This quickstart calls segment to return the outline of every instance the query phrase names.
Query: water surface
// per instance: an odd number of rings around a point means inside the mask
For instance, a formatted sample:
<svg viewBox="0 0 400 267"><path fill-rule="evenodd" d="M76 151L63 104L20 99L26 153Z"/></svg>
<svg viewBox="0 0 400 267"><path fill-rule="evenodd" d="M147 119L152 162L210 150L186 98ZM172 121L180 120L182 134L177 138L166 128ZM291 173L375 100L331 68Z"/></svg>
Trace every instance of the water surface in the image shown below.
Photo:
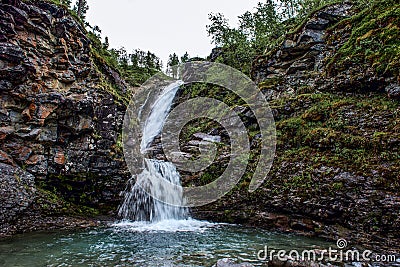
<svg viewBox="0 0 400 267"><path fill-rule="evenodd" d="M0 242L0 266L27 266L31 267L42 266L155 266L212 266L220 258L234 258L241 262L248 262L256 265L262 265L266 261L257 261L257 252L267 245L271 248L291 250L289 249L297 249L327 248L335 244L319 239L303 237L294 235L268 232L260 229L234 225L216 224L193 220L170 220L151 224L139 222L132 223L126 222L116 224L105 227L76 232L60 232L24 234L5 241Z"/></svg>

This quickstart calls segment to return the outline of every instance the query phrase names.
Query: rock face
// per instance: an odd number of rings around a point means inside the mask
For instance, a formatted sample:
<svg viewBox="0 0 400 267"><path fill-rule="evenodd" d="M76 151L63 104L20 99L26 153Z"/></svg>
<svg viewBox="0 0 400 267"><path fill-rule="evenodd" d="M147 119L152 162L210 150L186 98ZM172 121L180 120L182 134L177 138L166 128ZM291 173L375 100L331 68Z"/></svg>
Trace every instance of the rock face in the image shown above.
<svg viewBox="0 0 400 267"><path fill-rule="evenodd" d="M38 196L36 188L40 189L42 199L46 200L46 192L51 192L61 199L74 205L90 206L104 212L114 211L120 202L119 193L124 187L129 174L123 159L119 140L125 105L114 92L116 90L123 94L127 93L128 88L115 71L97 62L91 54L91 42L88 38L85 29L65 10L53 4L44 1L24 2L17 0L8 0L0 4L0 145L0 205L1 209L0 228L5 220L15 220L17 216L23 216L24 210L35 201ZM114 84L117 88L112 92L110 84ZM41 209L40 205L35 205L39 214Z"/></svg>
<svg viewBox="0 0 400 267"><path fill-rule="evenodd" d="M0 164L0 170L2 174L2 181L0 185L1 190L2 194L2 201L0 209L0 221L4 222L8 222L14 220L29 207L34 200L35 196L34 176L28 173L17 167L1 163Z"/></svg>
<svg viewBox="0 0 400 267"><path fill-rule="evenodd" d="M329 55L334 47L326 43L326 33L328 28L341 20L354 14L351 4L336 4L315 12L298 30L293 33L287 35L281 47L278 51L260 57L255 60L252 70L252 77L254 81L260 85L260 88L269 100L297 93L305 93L316 89L320 90L321 76L325 69L324 58ZM322 83L328 83L325 78Z"/></svg>
<svg viewBox="0 0 400 267"><path fill-rule="evenodd" d="M265 55L259 57L253 62L252 77L269 100L297 94L319 92L384 92L386 87L386 92L390 98L398 99L398 89L399 85L396 77L384 75L378 75L374 70L372 65L367 63L361 64L355 61L342 66L335 62L335 56L339 50L351 36L351 25L346 24L331 28L335 24L355 14L355 10L350 3L332 5L316 12L302 25L294 32L287 35L280 48L275 51L271 51Z"/></svg>
<svg viewBox="0 0 400 267"><path fill-rule="evenodd" d="M352 63L341 68L329 62L349 38L352 31L351 25L333 27L356 12L349 3L331 5L315 12L305 23L294 32L287 35L280 48L257 58L253 63L252 76L268 99L275 119L277 132L277 145L274 163L263 185L252 194L247 191L250 179L243 178L238 187L216 203L193 209L193 214L199 218L261 226L268 229L290 231L336 239L345 238L354 245L361 244L374 249L399 252L400 210L399 180L400 169L399 152L400 136L398 115L400 111L398 77L378 75L367 61L363 64ZM215 168L202 174L200 178L215 179L225 169ZM239 115L251 129L256 129L251 118L245 117L245 109ZM252 146L257 144L257 130L250 133ZM193 179L193 174L182 175L183 181ZM200 129L209 134L212 129ZM256 165L250 162L250 169Z"/></svg>

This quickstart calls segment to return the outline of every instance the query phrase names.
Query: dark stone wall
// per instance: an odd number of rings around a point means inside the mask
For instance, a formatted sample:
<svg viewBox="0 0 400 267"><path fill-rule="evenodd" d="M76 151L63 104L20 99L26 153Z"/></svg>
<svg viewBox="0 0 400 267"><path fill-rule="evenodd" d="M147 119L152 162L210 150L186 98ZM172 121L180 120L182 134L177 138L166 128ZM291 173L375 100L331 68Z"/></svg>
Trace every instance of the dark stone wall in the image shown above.
<svg viewBox="0 0 400 267"><path fill-rule="evenodd" d="M24 215L24 210L35 209L36 214L46 215L81 212L80 205L92 208L94 213L114 213L120 201L119 193L124 189L129 173L124 162L120 140L122 123L126 105L110 90L111 84L122 93L127 93L128 89L117 73L108 67L95 64L91 53L91 43L84 28L64 9L44 1L26 2L16 1L2 1L0 8L0 134L0 203L1 209L0 228L8 221L14 221ZM57 208L49 204L50 195L57 199Z"/></svg>

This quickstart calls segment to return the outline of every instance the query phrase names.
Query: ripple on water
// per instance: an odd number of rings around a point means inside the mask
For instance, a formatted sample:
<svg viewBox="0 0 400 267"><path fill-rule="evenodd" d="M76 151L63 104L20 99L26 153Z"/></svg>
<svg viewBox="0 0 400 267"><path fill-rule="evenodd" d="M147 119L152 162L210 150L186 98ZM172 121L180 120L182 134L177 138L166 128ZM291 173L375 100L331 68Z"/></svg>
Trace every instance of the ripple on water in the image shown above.
<svg viewBox="0 0 400 267"><path fill-rule="evenodd" d="M227 257L237 259L257 265L264 263L257 261L256 255L266 244L270 247L282 249L302 249L315 247L326 248L335 245L319 239L314 239L292 235L272 233L258 229L226 224L220 224L194 220L169 220L155 223L133 222L124 221L116 223L107 227L75 232L62 232L27 234L17 236L9 240L0 242L0 266L106 266L149 266L153 267L162 266L211 266L219 259Z"/></svg>

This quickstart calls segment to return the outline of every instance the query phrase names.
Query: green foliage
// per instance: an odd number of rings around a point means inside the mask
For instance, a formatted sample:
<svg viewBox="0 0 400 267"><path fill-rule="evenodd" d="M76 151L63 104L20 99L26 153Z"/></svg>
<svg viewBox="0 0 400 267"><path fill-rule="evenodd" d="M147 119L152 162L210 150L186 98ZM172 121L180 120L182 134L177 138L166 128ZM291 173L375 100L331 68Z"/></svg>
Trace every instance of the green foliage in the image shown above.
<svg viewBox="0 0 400 267"><path fill-rule="evenodd" d="M175 53L169 55L169 58L167 64L167 74L168 74L176 78L177 76L177 70L176 66L180 64L183 64L187 62L194 61L203 61L204 59L196 57L192 58L190 56L187 51L185 54L179 58L179 56Z"/></svg>
<svg viewBox="0 0 400 267"><path fill-rule="evenodd" d="M277 1L267 0L264 2L260 2L256 7L254 12L247 12L239 17L239 26L235 28L230 27L227 19L220 13L214 14L210 14L209 17L211 24L207 26L208 33L211 37L214 44L222 50L216 61L226 64L238 69L247 74L250 74L251 63L256 56L274 48L282 41L282 37L290 28L299 23L315 9L330 2L329 0L283 0Z"/></svg>
<svg viewBox="0 0 400 267"><path fill-rule="evenodd" d="M179 58L176 53L172 53L174 54L170 54L169 57L167 64L167 73L168 73L173 76L172 77L176 78L177 76L177 68L175 68L180 62Z"/></svg>
<svg viewBox="0 0 400 267"><path fill-rule="evenodd" d="M117 66L121 73L123 78L130 84L134 86L139 86L149 78L162 69L162 64L160 58L155 55L149 51L146 52L138 49L134 50L130 55L126 52L125 48L118 49L120 50L111 49L110 53L116 62L118 63Z"/></svg>
<svg viewBox="0 0 400 267"><path fill-rule="evenodd" d="M256 56L262 54L266 51L272 51L282 42L285 35L298 31L312 14L322 8L333 3L344 2L340 0L281 0L275 1L267 0L257 4L254 12L247 12L239 17L239 25L235 28L231 27L227 19L220 13L209 15L210 23L207 27L207 31L213 42L220 50L216 61L229 65L249 75L252 62ZM341 49L339 57L341 64L348 59L362 61L371 61L378 71L384 73L390 70L399 69L399 56L400 52L399 43L399 4L394 0L377 0L373 1L361 0L353 0L354 5L362 11L349 22L354 26L352 36L345 46Z"/></svg>
<svg viewBox="0 0 400 267"><path fill-rule="evenodd" d="M126 82L133 86L139 86L149 78L162 69L162 63L159 57L149 51L146 52L138 49L128 53L124 47L119 49L109 48L109 41L108 37L104 37L104 44L101 40L101 29L97 26L92 26L88 23L84 22L86 13L88 9L87 0L77 1L72 10L71 7L71 0L46 0L68 10L71 16L73 16L76 20L79 23L87 29L86 35L91 41L91 55L99 70L101 73L101 68L99 65L104 64L117 71ZM108 85L108 87L113 87L113 85ZM81 10L78 9L80 5ZM123 96L118 96L119 98Z"/></svg>
<svg viewBox="0 0 400 267"><path fill-rule="evenodd" d="M84 21L85 21L87 10L88 12L89 7L87 1L88 0L78 0L75 5L73 9L76 13L78 17Z"/></svg>
<svg viewBox="0 0 400 267"><path fill-rule="evenodd" d="M181 63L185 63L189 61L190 59L190 57L187 51L181 58Z"/></svg>
<svg viewBox="0 0 400 267"><path fill-rule="evenodd" d="M399 75L400 63L400 5L398 1L392 0L377 0L372 2L364 10L348 20L344 21L337 26L339 29L350 25L352 28L352 33L349 39L340 49L330 61L329 66L339 71L349 65L355 63L371 65L380 75Z"/></svg>
<svg viewBox="0 0 400 267"><path fill-rule="evenodd" d="M257 54L261 54L271 43L284 33L284 28L278 13L276 4L270 0L265 3L259 3L255 12L247 12L239 17L239 28L233 28L230 27L226 18L220 13L214 14L210 14L209 17L211 24L207 26L208 33L212 38L213 43L222 49L222 53L216 61L229 65L238 69L245 73L249 74L252 60Z"/></svg>
<svg viewBox="0 0 400 267"><path fill-rule="evenodd" d="M97 26L92 27L92 31L88 33L88 36L92 42L92 55L99 64L105 64L120 73L121 77L132 86L139 86L149 78L158 72L162 70L162 63L159 57L149 51L145 52L136 48L132 53L128 53L124 47L117 49L109 49L108 39L106 36L104 43L102 43L99 30Z"/></svg>
<svg viewBox="0 0 400 267"><path fill-rule="evenodd" d="M72 3L72 0L60 0L60 2L61 4L66 6L66 7L70 8Z"/></svg>
<svg viewBox="0 0 400 267"><path fill-rule="evenodd" d="M323 162L332 166L339 165L355 165L355 170L370 170L372 165L381 160L394 161L398 160L398 154L385 155L379 155L379 151L391 151L391 145L389 140L398 136L398 131L395 126L395 121L390 119L388 122L392 126L384 131L376 131L369 115L363 115L373 112L376 117L387 118L388 114L395 114L398 107L398 103L380 96L371 96L367 98L334 96L329 94L310 95L298 95L292 100L286 99L285 103L309 103L307 107L302 108L295 116L283 119L277 118L278 142L278 146L282 149L292 148L303 149L307 148L310 154L314 154L309 151L314 149L319 152L318 157L322 155L331 157L329 159L319 158L316 162ZM346 116L348 110L352 110L354 122ZM358 121L367 121L362 128L356 127L355 124L359 125ZM280 109L280 103L273 101L272 105L278 104L274 107ZM301 108L302 106L297 107L293 106L292 108ZM366 166L362 168L359 166Z"/></svg>

